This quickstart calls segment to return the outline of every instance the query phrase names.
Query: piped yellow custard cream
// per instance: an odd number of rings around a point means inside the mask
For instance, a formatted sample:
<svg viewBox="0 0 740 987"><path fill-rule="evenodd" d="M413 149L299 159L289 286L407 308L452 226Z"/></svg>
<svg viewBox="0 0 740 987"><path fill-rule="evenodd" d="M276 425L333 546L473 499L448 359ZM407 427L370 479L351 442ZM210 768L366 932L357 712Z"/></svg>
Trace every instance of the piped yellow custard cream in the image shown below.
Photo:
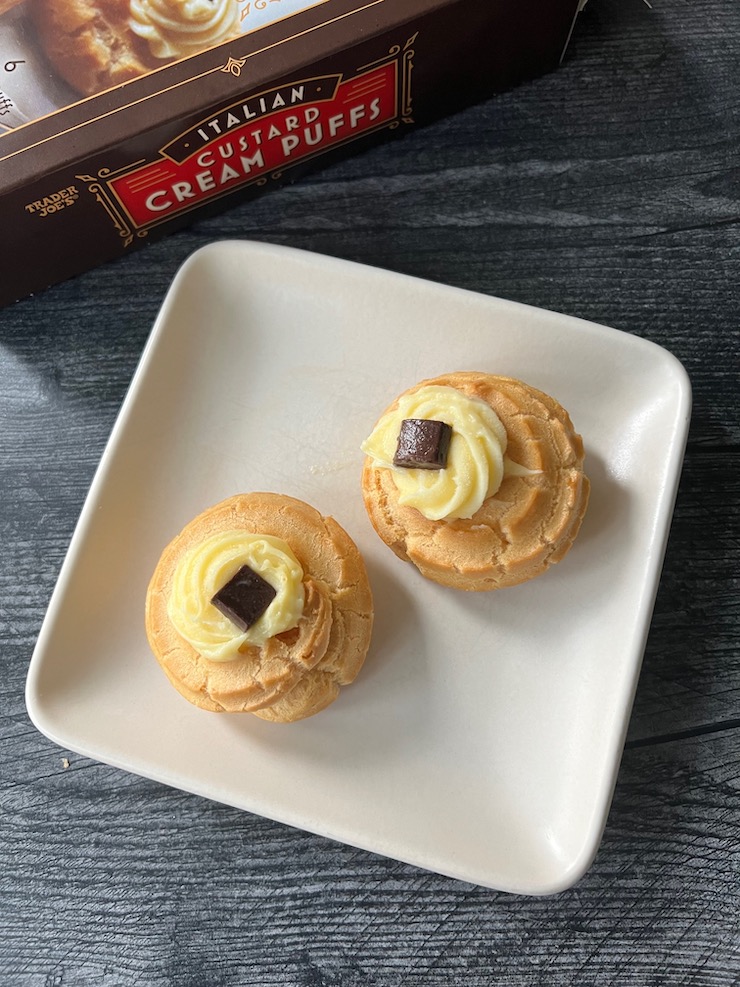
<svg viewBox="0 0 740 987"><path fill-rule="evenodd" d="M239 34L239 6L235 0L131 0L130 28L134 33L146 41L153 56L162 59L182 58L202 51Z"/></svg>
<svg viewBox="0 0 740 987"><path fill-rule="evenodd" d="M505 475L531 472L506 458L507 435L503 424L490 406L480 399L468 396L455 388L444 385L430 385L401 396L395 408L381 417L371 434L361 445L362 451L372 459L375 467L391 470L401 505L415 508L426 518L433 521L471 518L486 500L497 492ZM447 426L449 445L445 453L445 431L438 428L440 424Z"/></svg>
<svg viewBox="0 0 740 987"><path fill-rule="evenodd" d="M286 542L277 537L235 530L217 533L186 551L176 566L167 611L170 620L177 631L201 656L213 661L226 662L239 657L241 648L247 645L261 646L270 638L297 626L304 609L303 569Z"/></svg>

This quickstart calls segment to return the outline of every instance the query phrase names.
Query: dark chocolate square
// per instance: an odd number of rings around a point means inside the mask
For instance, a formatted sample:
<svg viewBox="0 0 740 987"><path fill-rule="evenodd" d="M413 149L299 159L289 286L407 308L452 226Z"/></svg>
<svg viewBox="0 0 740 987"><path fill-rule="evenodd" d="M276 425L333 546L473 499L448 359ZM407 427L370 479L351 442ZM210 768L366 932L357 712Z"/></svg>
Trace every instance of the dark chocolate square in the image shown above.
<svg viewBox="0 0 740 987"><path fill-rule="evenodd" d="M451 426L441 421L420 419L404 419L401 424L397 447L393 462L397 466L406 468L433 469L444 469L447 464L447 458L452 432Z"/></svg>
<svg viewBox="0 0 740 987"><path fill-rule="evenodd" d="M244 632L258 620L276 596L276 589L247 565L243 565L228 583L218 591L211 600L212 604L237 627Z"/></svg>

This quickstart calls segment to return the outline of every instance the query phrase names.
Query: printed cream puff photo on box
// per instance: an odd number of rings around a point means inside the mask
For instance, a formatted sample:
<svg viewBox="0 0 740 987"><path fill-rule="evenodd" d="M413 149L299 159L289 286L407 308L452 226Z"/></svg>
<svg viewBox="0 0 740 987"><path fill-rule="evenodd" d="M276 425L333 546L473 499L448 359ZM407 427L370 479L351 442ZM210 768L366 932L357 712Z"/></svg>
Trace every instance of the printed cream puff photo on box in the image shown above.
<svg viewBox="0 0 740 987"><path fill-rule="evenodd" d="M0 117L0 126L9 129L84 97L99 93L179 60L194 55L322 2L318 0L0 0L0 90L6 103L6 113Z"/></svg>

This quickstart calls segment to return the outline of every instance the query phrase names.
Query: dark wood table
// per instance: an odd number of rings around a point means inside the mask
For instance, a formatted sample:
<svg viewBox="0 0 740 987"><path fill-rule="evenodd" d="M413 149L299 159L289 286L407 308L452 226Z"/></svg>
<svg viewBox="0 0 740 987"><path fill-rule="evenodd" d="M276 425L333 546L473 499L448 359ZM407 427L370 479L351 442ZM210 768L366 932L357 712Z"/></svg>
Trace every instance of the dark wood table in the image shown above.
<svg viewBox="0 0 740 987"><path fill-rule="evenodd" d="M740 983L738 783L740 779L740 662L738 608L738 495L740 322L740 5L729 0L592 0L581 18L561 71L264 197L0 312L0 476L2 669L5 694L0 767L0 983L9 987L289 985L293 987L476 985L727 985ZM162 297L179 264L201 244L234 236L297 246L509 298L618 327L661 344L683 361L694 387L694 413L669 545L623 761L602 847L593 868L573 889L549 898L523 898L463 884L151 783L60 749L33 729L24 707L24 685L31 652L83 500Z"/></svg>

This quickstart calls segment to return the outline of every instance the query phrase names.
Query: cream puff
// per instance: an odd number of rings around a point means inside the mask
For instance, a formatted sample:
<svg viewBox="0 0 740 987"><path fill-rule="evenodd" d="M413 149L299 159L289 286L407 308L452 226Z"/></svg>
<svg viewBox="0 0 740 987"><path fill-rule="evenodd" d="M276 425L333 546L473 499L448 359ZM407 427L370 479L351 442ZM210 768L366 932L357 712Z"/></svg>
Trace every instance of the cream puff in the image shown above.
<svg viewBox="0 0 740 987"><path fill-rule="evenodd" d="M400 558L413 563L424 576L443 585L462 590L485 591L516 585L539 575L566 555L578 533L589 499L589 482L584 473L584 447L566 411L555 399L516 379L477 372L456 372L425 380L406 391L384 412L362 447L366 455L362 476L362 491L366 509L376 533Z"/></svg>
<svg viewBox="0 0 740 987"><path fill-rule="evenodd" d="M373 620L373 601L364 562L353 540L333 518L325 517L308 504L288 496L271 493L253 493L231 497L197 515L164 549L147 591L145 618L147 635L152 651L175 688L193 704L211 711L252 712L266 719L287 722L315 714L335 700L341 687L353 681L362 666L370 643Z"/></svg>

